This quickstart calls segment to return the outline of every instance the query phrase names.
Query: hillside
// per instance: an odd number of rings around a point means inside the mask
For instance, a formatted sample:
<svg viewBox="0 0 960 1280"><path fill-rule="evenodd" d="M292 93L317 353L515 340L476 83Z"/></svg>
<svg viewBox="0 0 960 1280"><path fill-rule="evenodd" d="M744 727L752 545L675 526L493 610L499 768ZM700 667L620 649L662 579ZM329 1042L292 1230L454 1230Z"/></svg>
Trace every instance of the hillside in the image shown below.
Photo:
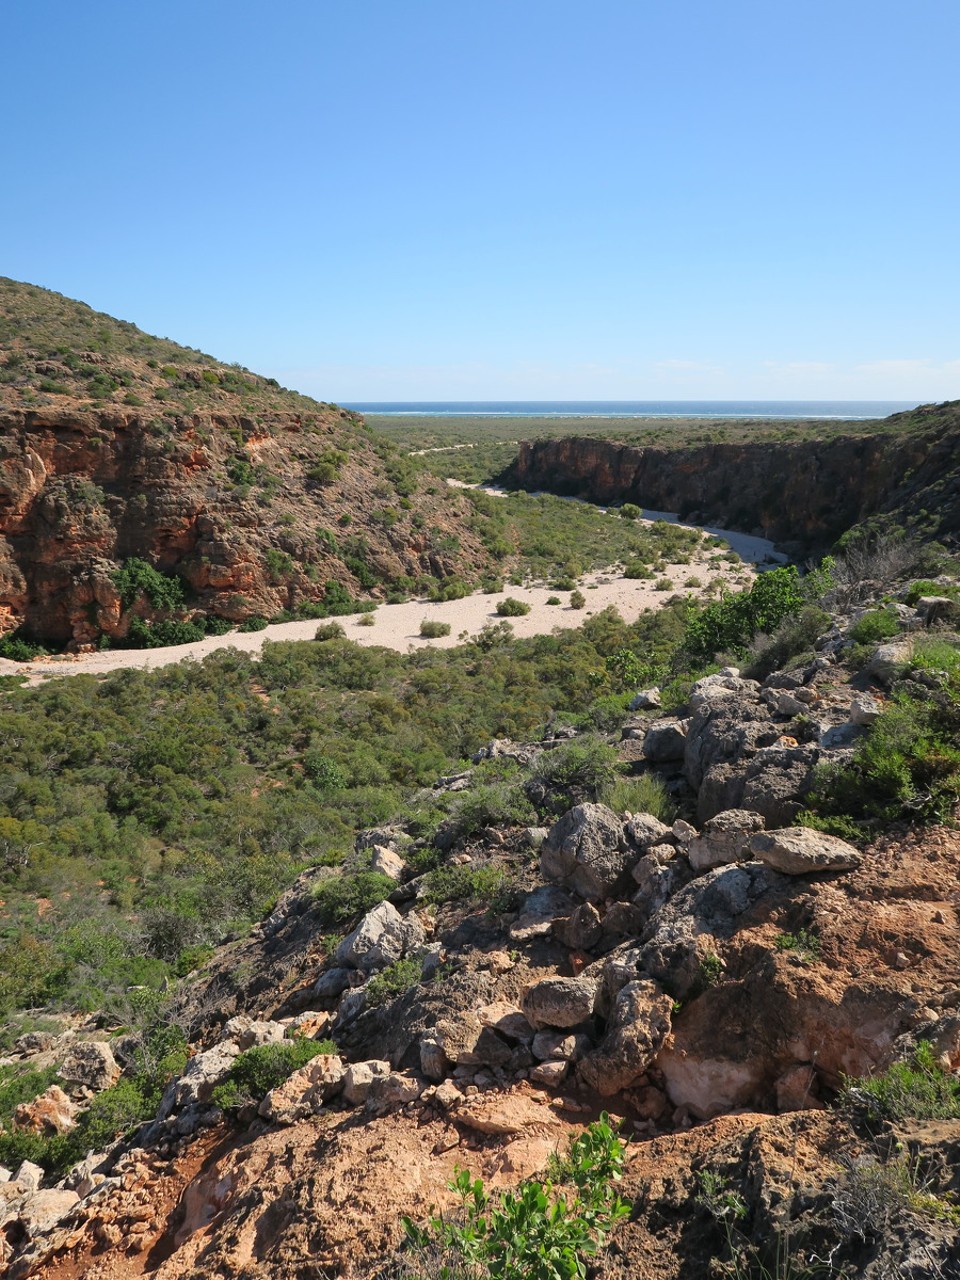
<svg viewBox="0 0 960 1280"><path fill-rule="evenodd" d="M525 1212L508 1218L510 1248L556 1247L573 1237L583 1270L542 1269L545 1280L722 1277L953 1280L960 1267L960 991L957 983L960 582L925 548L914 562L844 559L803 582L787 567L702 610L680 599L628 627L608 612L573 632L523 642L492 634L443 656L361 651L343 639L271 647L258 665L235 653L184 668L7 690L0 711L6 766L4 895L8 938L0 954L0 1001L8 1016L0 1078L0 1256L13 1280L302 1280L409 1280L426 1275L498 1276L495 1248L469 1269L469 1236L419 1256L401 1253L404 1213L426 1227L433 1206L456 1224L455 1170L484 1179L471 1198L523 1191ZM557 1188L583 1211L568 1230L545 1210ZM586 1165L557 1159L572 1138L588 1145ZM616 1190L630 1208L611 1225Z"/></svg>
<svg viewBox="0 0 960 1280"><path fill-rule="evenodd" d="M449 578L474 577L491 563L490 554L466 523L472 508L366 429L359 416L280 388L276 383L136 329L47 290L0 280L0 626L53 645L75 647L130 639L131 623L139 644L177 632L151 632L152 623L191 622L198 629L280 614L320 616L354 597L383 597L388 591L437 590Z"/></svg>

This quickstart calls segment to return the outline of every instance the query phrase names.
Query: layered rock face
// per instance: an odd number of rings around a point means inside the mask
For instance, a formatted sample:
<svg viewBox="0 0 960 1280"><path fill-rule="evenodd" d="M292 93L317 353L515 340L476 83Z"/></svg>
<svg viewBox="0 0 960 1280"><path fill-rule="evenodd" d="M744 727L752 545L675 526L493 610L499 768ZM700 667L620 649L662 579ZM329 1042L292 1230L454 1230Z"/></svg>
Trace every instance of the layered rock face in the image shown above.
<svg viewBox="0 0 960 1280"><path fill-rule="evenodd" d="M956 460L960 453L960 425L957 414L941 413L929 429L908 434L889 432L813 440L718 443L680 448L657 446L640 447L592 438L542 440L521 444L517 459L504 478L508 486L580 496L599 503L629 501L651 509L678 513L682 519L760 534L779 543L793 544L797 552L823 551L855 523L877 513L935 513L940 536L960 531L960 479L956 474Z"/></svg>
<svg viewBox="0 0 960 1280"><path fill-rule="evenodd" d="M75 647L125 635L129 625L113 575L127 558L142 558L163 573L179 575L188 589L188 609L237 622L321 598L328 580L338 581L354 594L364 594L364 583L356 576L359 557L374 580L468 571L484 561L484 551L459 519L462 499L416 492L401 501L381 461L354 416L330 406L310 415L276 414L264 422L238 415L198 414L159 421L120 407L93 411L78 404L41 410L12 409L0 414L0 630L19 624L41 639ZM333 451L337 464L318 473ZM346 547L358 552L348 566ZM146 601L137 610L150 619Z"/></svg>

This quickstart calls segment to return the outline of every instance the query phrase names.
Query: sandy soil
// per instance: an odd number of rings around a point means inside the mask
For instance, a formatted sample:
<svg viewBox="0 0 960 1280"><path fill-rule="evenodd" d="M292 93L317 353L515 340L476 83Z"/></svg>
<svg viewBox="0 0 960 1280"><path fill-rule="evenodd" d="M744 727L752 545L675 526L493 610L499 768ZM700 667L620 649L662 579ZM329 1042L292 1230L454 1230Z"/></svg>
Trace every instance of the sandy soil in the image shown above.
<svg viewBox="0 0 960 1280"><path fill-rule="evenodd" d="M709 530L728 541L744 562L736 565L719 558L718 550L704 538L703 547L687 564L668 564L660 576L672 582L674 590L657 591L653 580L627 580L617 568L585 575L580 585L588 601L580 611L569 607L569 593L552 590L547 585L511 586L496 594L479 593L458 601L434 603L421 599L395 605L380 605L374 613L338 619L350 639L362 645L378 645L402 652L429 645L449 649L479 632L484 626L502 621L496 612L497 603L509 595L532 606L528 615L507 619L519 638L580 626L586 618L613 605L627 621L634 621L644 610L657 608L676 591L702 597L722 581L737 590L747 585L755 574L754 564L781 559L767 540L727 531ZM313 639L320 622L309 620L268 625L263 631L212 636L193 643L150 650L115 650L79 655L60 655L20 665L0 658L0 674L24 674L31 685L52 677L67 674L101 674L124 668L151 670L189 659L198 660L219 649L230 647L252 654L259 654L265 641L300 641ZM450 624L450 636L429 640L419 636L420 623L426 619ZM698 589L684 585L693 577L702 583ZM562 605L549 605L547 599L560 597ZM373 617L373 626L362 622Z"/></svg>

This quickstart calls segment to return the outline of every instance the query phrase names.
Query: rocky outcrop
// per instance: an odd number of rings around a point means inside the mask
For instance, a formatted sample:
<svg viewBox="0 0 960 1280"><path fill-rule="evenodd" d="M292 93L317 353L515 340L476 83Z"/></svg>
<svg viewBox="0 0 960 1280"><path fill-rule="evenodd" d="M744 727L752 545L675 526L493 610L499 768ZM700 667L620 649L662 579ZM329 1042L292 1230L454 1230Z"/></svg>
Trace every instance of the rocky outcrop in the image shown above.
<svg viewBox="0 0 960 1280"><path fill-rule="evenodd" d="M402 506L382 462L352 414L319 404L311 415L278 413L260 422L239 412L197 413L160 420L120 405L99 411L64 401L47 409L0 408L0 624L19 625L37 638L74 647L125 637L135 615L152 622L159 615L146 598L124 602L113 576L127 559L137 558L182 581L187 594L181 616L216 615L234 624L254 615L270 616L322 598L328 581L340 582L353 595L364 595L368 581L385 582L402 575L470 573L486 562L486 551L465 524L463 499L417 491ZM343 460L335 474L321 482L311 478L334 446ZM369 496L377 490L393 514L384 521ZM459 551L437 550L445 533L456 533ZM334 534L340 515L350 516L350 534ZM331 532L318 541L317 529Z"/></svg>
<svg viewBox="0 0 960 1280"><path fill-rule="evenodd" d="M500 479L506 486L574 495L600 503L629 502L655 510L678 513L683 520L752 532L807 553L824 550L855 523L877 513L915 514L925 509L938 514L940 536L960 531L960 475L955 464L960 451L960 401L889 419L889 429L870 434L787 441L765 439L744 443L716 443L673 448L666 445L636 446L593 438L568 438L521 443L517 459Z"/></svg>

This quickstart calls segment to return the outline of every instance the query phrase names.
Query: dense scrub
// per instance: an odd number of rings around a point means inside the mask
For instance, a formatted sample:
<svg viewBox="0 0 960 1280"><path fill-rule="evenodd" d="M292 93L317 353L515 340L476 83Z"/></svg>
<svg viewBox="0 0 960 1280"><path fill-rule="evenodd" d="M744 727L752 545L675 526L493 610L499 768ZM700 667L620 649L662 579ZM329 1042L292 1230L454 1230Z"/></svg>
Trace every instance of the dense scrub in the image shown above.
<svg viewBox="0 0 960 1280"><path fill-rule="evenodd" d="M339 862L352 844L354 830L402 815L407 797L493 737L528 738L559 715L578 723L622 715L630 689L605 659L626 649L665 663L678 643L692 605L679 601L629 627L612 611L588 619L582 629L521 641L495 626L458 650L403 655L334 638L323 643L268 644L259 663L231 649L153 673L126 670L101 681L80 675L31 690L8 688L0 704L0 892L6 903L0 934L0 1010L51 1003L88 1010L119 1004L131 983L155 988L204 957L203 948L239 924L259 917L303 866ZM506 810L533 818L528 800L506 794L496 778L464 804L459 819L466 829ZM330 920L348 919L357 904L330 902Z"/></svg>

